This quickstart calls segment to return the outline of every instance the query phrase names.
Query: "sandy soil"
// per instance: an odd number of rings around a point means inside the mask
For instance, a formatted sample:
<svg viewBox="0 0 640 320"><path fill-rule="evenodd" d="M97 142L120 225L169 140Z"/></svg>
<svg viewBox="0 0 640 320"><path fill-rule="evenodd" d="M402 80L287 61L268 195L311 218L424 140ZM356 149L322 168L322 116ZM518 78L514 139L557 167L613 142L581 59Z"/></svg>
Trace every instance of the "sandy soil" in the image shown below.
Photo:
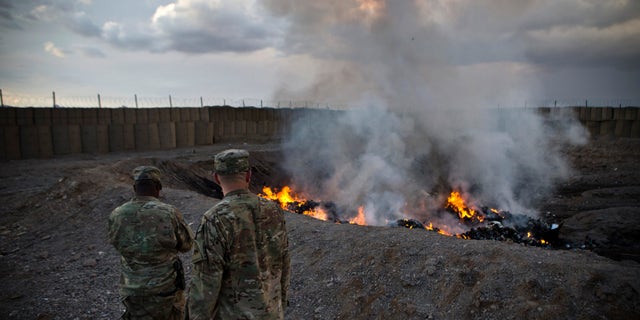
<svg viewBox="0 0 640 320"><path fill-rule="evenodd" d="M576 169L576 176L558 188L553 197L541 203L540 209L548 220L562 224L560 237L578 243L591 242L591 248L552 249L526 246L512 242L463 240L427 231L393 227L372 227L329 223L294 214L287 214L293 269L290 305L285 316L290 319L639 319L640 312L640 139L594 140L587 146L567 149L566 153ZM216 145L207 147L150 153L69 156L54 159L13 161L0 163L0 319L117 319L122 312L117 291L119 265L117 252L106 242L106 219L111 210L131 197L130 169L143 164L159 165L166 175L161 199L178 207L195 230L204 211L214 204L219 193L209 179L212 161L210 155L230 145ZM275 165L279 156L279 145L242 145L255 155L255 186L281 180ZM190 258L187 253L184 257L189 272Z"/></svg>

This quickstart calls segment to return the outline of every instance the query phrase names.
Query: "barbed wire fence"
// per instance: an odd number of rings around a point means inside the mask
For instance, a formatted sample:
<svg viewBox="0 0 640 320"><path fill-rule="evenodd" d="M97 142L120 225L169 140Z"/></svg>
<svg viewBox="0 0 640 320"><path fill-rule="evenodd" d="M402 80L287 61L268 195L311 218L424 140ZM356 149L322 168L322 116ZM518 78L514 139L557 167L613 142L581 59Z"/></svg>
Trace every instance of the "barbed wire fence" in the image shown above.
<svg viewBox="0 0 640 320"><path fill-rule="evenodd" d="M8 106L15 107L44 107L85 108L144 108L167 107L195 107L218 106L245 107L282 108L296 108L343 109L347 108L347 103L323 102L304 100L271 100L252 98L239 98L197 97L178 97L170 95L163 97L140 96L136 94L128 97L118 96L106 96L99 94L92 96L69 96L59 95L54 92L48 96L3 93L0 88L0 103L2 107Z"/></svg>
<svg viewBox="0 0 640 320"><path fill-rule="evenodd" d="M353 106L343 102L320 102L308 100L270 100L251 98L231 98L207 97L201 96L196 98L190 97L178 97L170 95L162 97L139 96L135 94L131 96L104 96L98 93L94 96L73 96L57 95L54 91L49 95L33 95L9 93L4 93L0 88L0 107L44 107L85 108L144 108L167 107L195 107L218 106L246 107L283 108L310 108L340 110L346 110ZM574 107L578 106L591 107L619 107L640 106L639 99L584 98L564 98L562 99L544 99L502 104L496 106L501 107L522 107L527 108L550 107Z"/></svg>
<svg viewBox="0 0 640 320"><path fill-rule="evenodd" d="M540 100L534 105L531 107L573 107L577 106L592 107L623 107L640 106L640 104L637 99L627 99L595 98L583 99L577 98L563 99L548 99Z"/></svg>

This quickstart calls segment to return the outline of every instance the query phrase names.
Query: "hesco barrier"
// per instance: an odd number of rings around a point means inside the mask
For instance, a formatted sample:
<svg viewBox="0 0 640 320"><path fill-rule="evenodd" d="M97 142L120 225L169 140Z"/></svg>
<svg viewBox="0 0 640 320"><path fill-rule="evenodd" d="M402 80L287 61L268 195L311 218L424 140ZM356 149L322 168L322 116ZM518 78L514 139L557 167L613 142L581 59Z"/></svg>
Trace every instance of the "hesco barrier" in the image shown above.
<svg viewBox="0 0 640 320"><path fill-rule="evenodd" d="M158 150L191 147L226 142L246 142L253 143L277 141L288 132L291 121L308 112L342 112L332 110L310 109L281 109L248 107L158 108L133 109L129 108L110 109L82 108L21 108L5 107L0 109L0 160L36 158L48 158L60 155L83 153L98 154L112 152ZM638 107L564 107L553 108L523 109L552 117L556 113L572 112L589 131L592 137L602 136L640 138L640 112Z"/></svg>

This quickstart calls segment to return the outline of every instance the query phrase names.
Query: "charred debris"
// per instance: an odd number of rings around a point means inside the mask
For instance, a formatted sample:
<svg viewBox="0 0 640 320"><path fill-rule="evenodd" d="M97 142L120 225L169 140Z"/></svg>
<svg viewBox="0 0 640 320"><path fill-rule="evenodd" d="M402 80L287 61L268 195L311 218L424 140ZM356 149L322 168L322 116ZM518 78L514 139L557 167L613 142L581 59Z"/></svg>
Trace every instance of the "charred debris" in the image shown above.
<svg viewBox="0 0 640 320"><path fill-rule="evenodd" d="M479 212L481 218L468 218L460 219L459 223L467 226L470 230L459 234L449 234L427 222L422 222L418 220L405 218L390 222L388 225L418 230L430 231L467 240L483 240L508 241L528 246L533 246L554 249L572 249L576 248L593 250L597 247L596 243L588 239L582 243L572 243L560 238L561 224L547 222L541 219L535 219L523 214L515 214L508 211L500 211L483 206ZM319 209L326 213L327 221L345 224L351 223L340 218L338 207L332 202L322 202L310 200L308 201L294 201L286 204L285 209L293 213L302 214ZM443 212L458 216L454 210L447 208Z"/></svg>

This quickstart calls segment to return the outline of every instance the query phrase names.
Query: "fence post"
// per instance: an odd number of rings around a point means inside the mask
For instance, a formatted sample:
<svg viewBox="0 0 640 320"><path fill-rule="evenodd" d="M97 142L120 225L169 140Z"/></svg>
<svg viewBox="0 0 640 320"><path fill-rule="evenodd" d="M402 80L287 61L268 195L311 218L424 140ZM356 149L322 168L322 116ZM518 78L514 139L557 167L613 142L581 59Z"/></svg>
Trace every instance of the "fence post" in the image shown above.
<svg viewBox="0 0 640 320"><path fill-rule="evenodd" d="M169 96L169 100L170 108L172 108L172 98L170 94Z"/></svg>
<svg viewBox="0 0 640 320"><path fill-rule="evenodd" d="M204 107L203 102L203 98L201 97L200 96L201 107Z"/></svg>
<svg viewBox="0 0 640 320"><path fill-rule="evenodd" d="M97 94L99 108L101 108L101 99L100 94Z"/></svg>
<svg viewBox="0 0 640 320"><path fill-rule="evenodd" d="M588 107L588 100L585 100L585 107Z"/></svg>
<svg viewBox="0 0 640 320"><path fill-rule="evenodd" d="M223 106L226 106L226 99L223 99Z"/></svg>
<svg viewBox="0 0 640 320"><path fill-rule="evenodd" d="M243 98L242 102L242 106L245 107L245 102Z"/></svg>
<svg viewBox="0 0 640 320"><path fill-rule="evenodd" d="M55 91L52 91L53 104L53 108L56 108L56 104Z"/></svg>
<svg viewBox="0 0 640 320"><path fill-rule="evenodd" d="M260 105L261 109L263 106L263 102L264 101L260 100Z"/></svg>
<svg viewBox="0 0 640 320"><path fill-rule="evenodd" d="M2 90L1 88L0 90L0 107L4 107L3 99Z"/></svg>
<svg viewBox="0 0 640 320"><path fill-rule="evenodd" d="M136 108L138 108L138 103L137 94L134 94L134 97Z"/></svg>

